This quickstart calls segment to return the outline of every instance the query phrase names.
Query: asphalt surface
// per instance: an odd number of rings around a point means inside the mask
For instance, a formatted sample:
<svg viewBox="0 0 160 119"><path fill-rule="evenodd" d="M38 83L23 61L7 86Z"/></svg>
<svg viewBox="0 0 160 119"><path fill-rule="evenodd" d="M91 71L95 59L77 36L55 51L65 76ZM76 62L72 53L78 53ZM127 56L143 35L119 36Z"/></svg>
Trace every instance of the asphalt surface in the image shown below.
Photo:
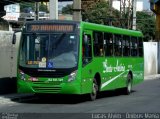
<svg viewBox="0 0 160 119"><path fill-rule="evenodd" d="M0 98L0 109L1 117L5 118L8 113L13 115L8 115L11 116L17 117L22 117L26 119L30 118L34 118L38 116L40 118L48 118L50 117L59 119L62 118L66 119L67 116L71 119L78 118L82 119L85 118L91 118L89 119L96 118L105 118L109 116L105 114L112 113L116 113L115 117L117 117L117 119L121 118L123 119L126 114L130 113L155 113L153 114L159 113L159 115L151 115L151 119L155 118L158 119L160 118L160 79L158 78L157 78L153 80L147 80L142 83L137 85L133 87L133 92L129 95L124 95L122 91L121 90L111 91L104 92L100 94L97 100L93 101L88 101L85 96L67 96L65 95L61 96L57 95L51 96L45 96L42 98L37 97L32 95L21 95L17 94L5 95L1 95ZM147 115L139 115L136 117L138 115L132 115L134 119L140 118L138 119L142 119ZM125 114L125 115L117 115L121 113ZM129 118L130 116L131 115L127 115ZM18 114L20 115L16 115L14 114ZM98 113L99 115L96 114ZM15 118L18 119L20 118Z"/></svg>

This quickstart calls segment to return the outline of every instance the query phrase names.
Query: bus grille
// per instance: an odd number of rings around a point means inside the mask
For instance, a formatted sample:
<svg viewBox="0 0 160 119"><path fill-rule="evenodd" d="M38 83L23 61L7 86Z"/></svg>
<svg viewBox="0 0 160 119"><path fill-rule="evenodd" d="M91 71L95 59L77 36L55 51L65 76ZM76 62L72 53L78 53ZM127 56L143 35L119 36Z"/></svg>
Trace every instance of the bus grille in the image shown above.
<svg viewBox="0 0 160 119"><path fill-rule="evenodd" d="M61 87L57 87L51 86L53 87L49 86L44 86L46 87L42 86L33 86L33 88L35 92L44 93L58 93L61 89Z"/></svg>
<svg viewBox="0 0 160 119"><path fill-rule="evenodd" d="M58 81L50 82L40 81L36 81L32 83L36 85L39 84L37 85L42 85L46 84L52 86L56 85L60 85L62 82L63 81Z"/></svg>

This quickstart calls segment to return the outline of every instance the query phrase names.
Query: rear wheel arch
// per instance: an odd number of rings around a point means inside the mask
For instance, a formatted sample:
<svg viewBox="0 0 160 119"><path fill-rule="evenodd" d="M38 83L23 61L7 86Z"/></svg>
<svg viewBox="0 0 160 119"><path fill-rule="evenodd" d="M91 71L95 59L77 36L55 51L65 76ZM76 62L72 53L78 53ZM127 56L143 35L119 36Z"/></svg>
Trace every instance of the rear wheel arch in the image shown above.
<svg viewBox="0 0 160 119"><path fill-rule="evenodd" d="M98 87L98 93L100 91L101 83L101 78L100 73L97 72L94 77L94 80L96 80Z"/></svg>
<svg viewBox="0 0 160 119"><path fill-rule="evenodd" d="M89 95L89 100L90 100L94 101L97 97L99 90L100 92L101 78L99 73L96 73L93 79L92 85L92 89L90 90L92 90L90 94Z"/></svg>
<svg viewBox="0 0 160 119"><path fill-rule="evenodd" d="M131 76L131 80L133 80L133 74L131 70L129 71L127 76L130 75Z"/></svg>
<svg viewBox="0 0 160 119"><path fill-rule="evenodd" d="M133 74L132 71L129 71L127 76L126 83L126 87L124 88L125 94L129 95L132 91L133 78Z"/></svg>

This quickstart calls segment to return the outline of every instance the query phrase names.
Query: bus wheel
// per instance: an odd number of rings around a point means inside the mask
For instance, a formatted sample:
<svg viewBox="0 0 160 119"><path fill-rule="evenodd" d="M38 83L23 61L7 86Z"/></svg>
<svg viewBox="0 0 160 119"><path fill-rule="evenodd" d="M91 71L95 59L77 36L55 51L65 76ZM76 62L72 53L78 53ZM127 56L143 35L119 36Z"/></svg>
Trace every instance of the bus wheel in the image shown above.
<svg viewBox="0 0 160 119"><path fill-rule="evenodd" d="M125 94L128 95L131 93L132 89L132 81L131 74L128 74L127 79L126 87L125 90Z"/></svg>
<svg viewBox="0 0 160 119"><path fill-rule="evenodd" d="M90 100L93 101L97 98L98 89L98 85L96 79L93 80L92 92L90 94Z"/></svg>

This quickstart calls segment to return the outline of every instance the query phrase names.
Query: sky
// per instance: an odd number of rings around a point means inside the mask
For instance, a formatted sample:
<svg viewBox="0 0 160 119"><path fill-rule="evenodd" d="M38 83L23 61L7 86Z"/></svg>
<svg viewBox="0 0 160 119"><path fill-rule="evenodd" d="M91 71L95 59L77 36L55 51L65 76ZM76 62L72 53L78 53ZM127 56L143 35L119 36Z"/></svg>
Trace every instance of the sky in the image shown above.
<svg viewBox="0 0 160 119"><path fill-rule="evenodd" d="M149 0L143 0L145 10L146 9L150 9L150 5Z"/></svg>

